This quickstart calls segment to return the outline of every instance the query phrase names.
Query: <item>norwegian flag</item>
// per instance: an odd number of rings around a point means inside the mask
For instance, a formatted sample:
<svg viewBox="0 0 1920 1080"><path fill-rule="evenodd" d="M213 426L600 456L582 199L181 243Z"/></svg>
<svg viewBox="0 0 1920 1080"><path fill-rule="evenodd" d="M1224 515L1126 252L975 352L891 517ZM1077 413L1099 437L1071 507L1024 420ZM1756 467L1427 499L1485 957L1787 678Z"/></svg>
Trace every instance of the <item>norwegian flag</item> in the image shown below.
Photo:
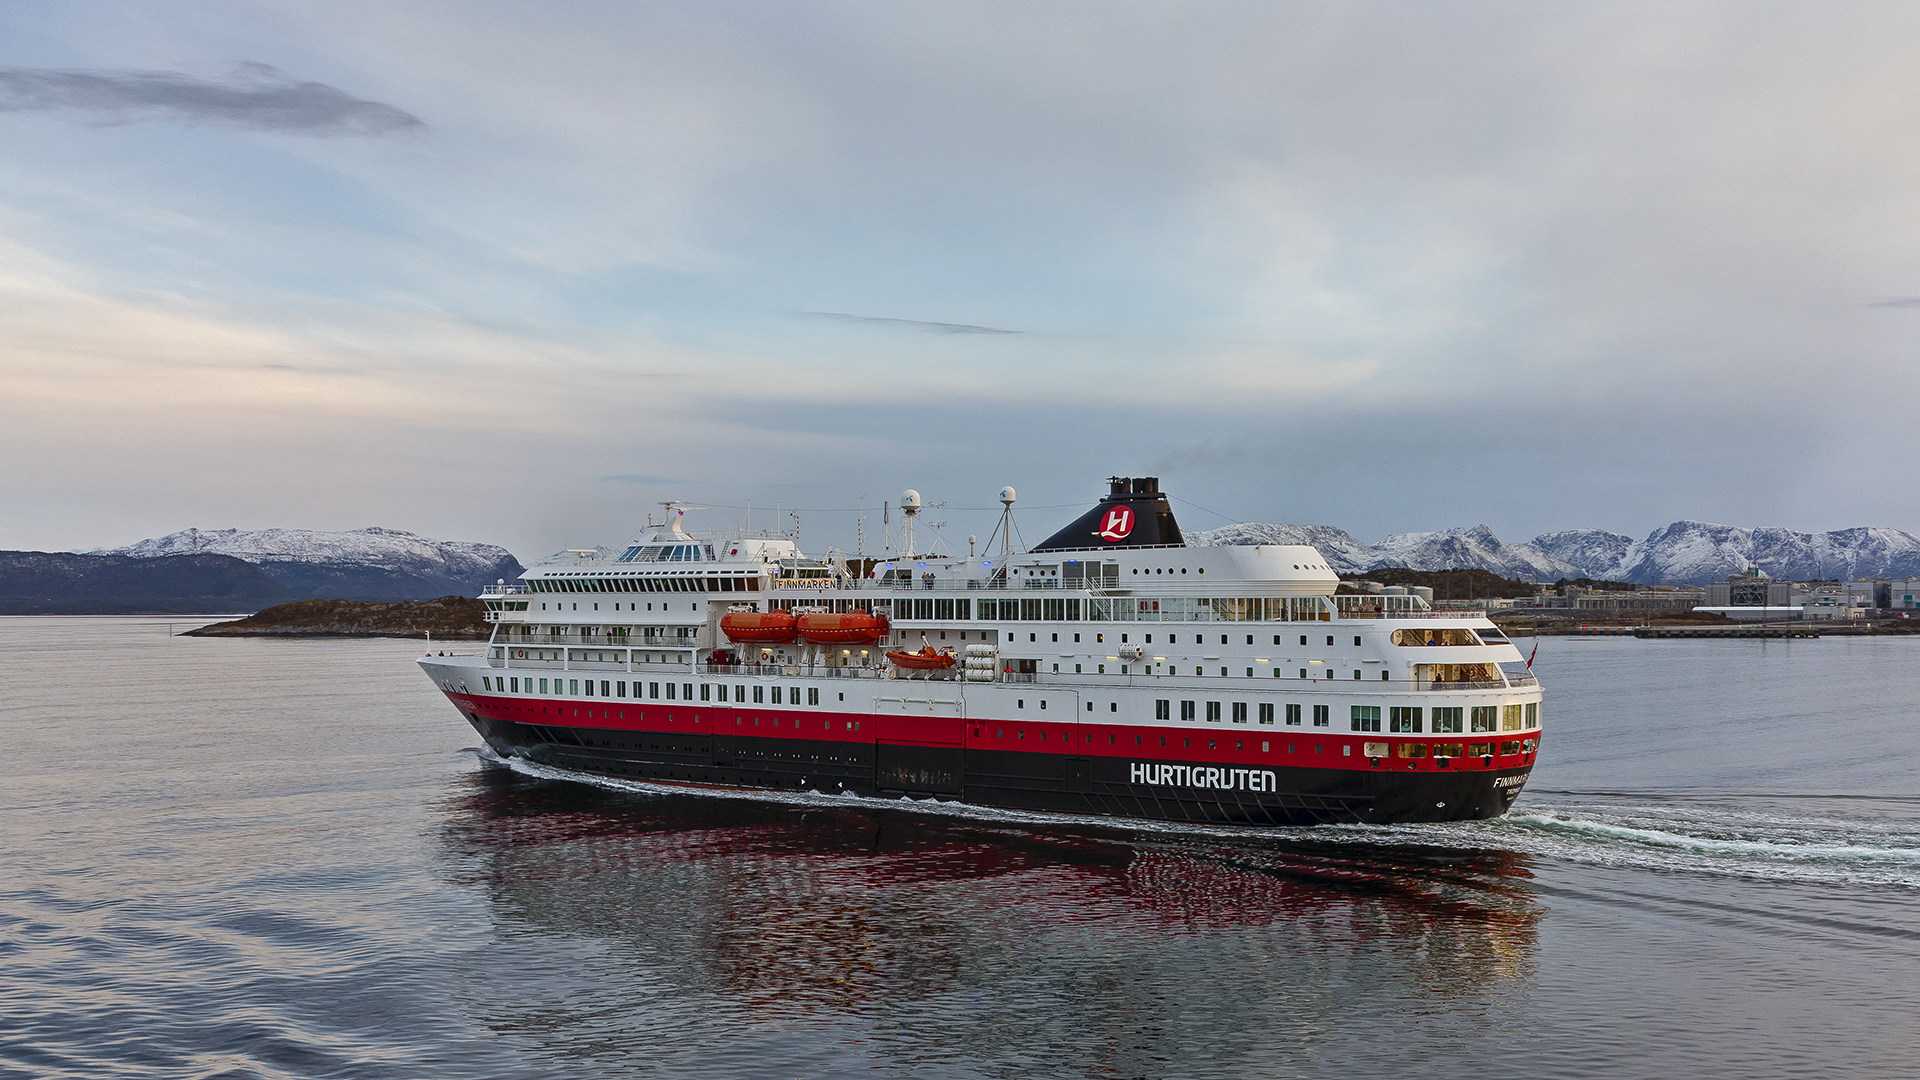
<svg viewBox="0 0 1920 1080"><path fill-rule="evenodd" d="M1538 640L1536 635L1535 643L1526 661L1526 666L1530 672L1534 657L1537 655L1538 647Z"/></svg>

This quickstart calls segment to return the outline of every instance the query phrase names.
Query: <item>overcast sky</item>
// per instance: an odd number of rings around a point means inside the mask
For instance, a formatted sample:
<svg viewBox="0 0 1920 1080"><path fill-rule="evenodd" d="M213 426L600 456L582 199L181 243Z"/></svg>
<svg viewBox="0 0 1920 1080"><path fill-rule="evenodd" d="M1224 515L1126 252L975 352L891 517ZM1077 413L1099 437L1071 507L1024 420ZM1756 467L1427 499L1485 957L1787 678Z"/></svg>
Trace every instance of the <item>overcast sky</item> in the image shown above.
<svg viewBox="0 0 1920 1080"><path fill-rule="evenodd" d="M663 498L709 506L708 525L800 506L804 546L852 545L854 514L914 487L946 509L948 542L990 530L997 487L1019 488L1022 533L1035 542L1099 495L1105 475L1158 473L1189 530L1246 520L1339 525L1361 537L1486 523L1509 542L1575 526L1642 534L1677 517L1816 530L1878 524L1920 531L1920 489L1912 481L1920 306L1920 8L1910 4L864 4L110 3L0 4L0 548L109 547L183 528L383 527L504 544L523 558L625 538Z"/></svg>

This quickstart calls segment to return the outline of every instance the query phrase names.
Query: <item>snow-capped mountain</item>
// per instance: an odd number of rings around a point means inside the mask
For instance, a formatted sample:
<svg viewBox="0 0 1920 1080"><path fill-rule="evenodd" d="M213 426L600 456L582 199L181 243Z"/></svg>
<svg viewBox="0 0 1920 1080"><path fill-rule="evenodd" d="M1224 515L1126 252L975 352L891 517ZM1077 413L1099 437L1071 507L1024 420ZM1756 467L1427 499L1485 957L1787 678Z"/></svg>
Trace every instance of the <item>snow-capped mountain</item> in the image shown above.
<svg viewBox="0 0 1920 1080"><path fill-rule="evenodd" d="M451 594L470 595L498 579L516 579L524 568L503 548L481 543L434 540L399 530L369 528L342 532L290 529L247 531L190 529L102 553L146 558L205 553L230 555L255 565L270 578L301 593L316 596L388 599L428 598Z"/></svg>
<svg viewBox="0 0 1920 1080"><path fill-rule="evenodd" d="M1343 573L1359 573L1385 566L1422 570L1481 568L1506 577L1539 582L1581 577L1646 584L1706 584L1744 571L1753 564L1780 581L1920 576L1920 537L1894 528L1855 528L1812 535L1778 527L1744 528L1692 521L1679 521L1653 531L1644 541L1600 529L1553 531L1524 544L1504 544L1485 526L1436 532L1397 533L1371 546L1334 527L1247 523L1187 535L1193 544L1310 544L1319 548L1330 566Z"/></svg>
<svg viewBox="0 0 1920 1080"><path fill-rule="evenodd" d="M1645 540L1619 547L1624 537L1596 530L1555 533L1536 539L1534 544L1582 567L1587 576L1647 584L1696 584L1717 581L1757 564L1766 575L1783 580L1806 580L1920 576L1920 539L1902 530L1864 527L1814 534L1775 527L1747 528L1683 520L1653 531Z"/></svg>
<svg viewBox="0 0 1920 1080"><path fill-rule="evenodd" d="M1312 544L1327 558L1327 564L1342 573L1359 573L1382 567L1404 567L1421 570L1480 568L1507 577L1529 580L1552 580L1583 575L1577 567L1552 557L1530 545L1504 544L1485 525L1444 531L1397 533L1374 545L1365 544L1344 531L1328 526L1299 526L1253 523L1243 523L1187 535L1188 543L1210 545Z"/></svg>
<svg viewBox="0 0 1920 1080"><path fill-rule="evenodd" d="M1531 541L1531 545L1549 557L1583 570L1580 575L1598 580L1622 580L1591 571L1600 570L1610 572L1622 565L1635 542L1630 536L1597 529L1579 529L1544 534Z"/></svg>
<svg viewBox="0 0 1920 1080"><path fill-rule="evenodd" d="M1413 532L1392 534L1373 547L1375 561L1372 566L1400 566L1422 570L1436 570L1477 567L1505 577L1533 581L1580 576L1578 568L1549 556L1532 545L1510 545L1499 540L1486 525L1471 528L1432 532Z"/></svg>

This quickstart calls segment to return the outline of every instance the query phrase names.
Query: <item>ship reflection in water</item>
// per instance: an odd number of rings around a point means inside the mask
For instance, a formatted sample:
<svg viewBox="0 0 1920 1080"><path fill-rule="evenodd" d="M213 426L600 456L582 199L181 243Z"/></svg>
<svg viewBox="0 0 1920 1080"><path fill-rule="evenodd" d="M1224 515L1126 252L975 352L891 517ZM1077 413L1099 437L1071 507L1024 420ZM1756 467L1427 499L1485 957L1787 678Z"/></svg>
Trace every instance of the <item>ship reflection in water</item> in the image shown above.
<svg viewBox="0 0 1920 1080"><path fill-rule="evenodd" d="M1056 1065L1119 1075L1229 1072L1242 1067L1406 1060L1390 1046L1409 1038L1472 1042L1523 1026L1540 916L1526 857L1509 852L1444 850L1281 835L1224 836L943 816L890 807L825 807L673 794L627 793L487 768L469 776L449 803L441 841L446 874L488 896L507 986L476 972L469 1000L498 1034L605 1063L646 1061L748 1075L822 1067L979 1070Z"/></svg>

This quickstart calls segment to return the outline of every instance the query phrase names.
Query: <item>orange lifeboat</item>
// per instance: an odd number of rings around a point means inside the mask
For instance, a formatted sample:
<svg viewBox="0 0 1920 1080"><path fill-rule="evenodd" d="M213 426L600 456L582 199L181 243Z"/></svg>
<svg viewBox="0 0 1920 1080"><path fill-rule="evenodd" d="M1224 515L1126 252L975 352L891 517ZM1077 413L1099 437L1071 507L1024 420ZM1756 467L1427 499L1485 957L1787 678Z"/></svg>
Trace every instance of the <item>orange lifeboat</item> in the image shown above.
<svg viewBox="0 0 1920 1080"><path fill-rule="evenodd" d="M728 612L721 617L721 628L730 641L783 644L794 641L796 633L796 620L791 612L777 610L764 613L748 612Z"/></svg>
<svg viewBox="0 0 1920 1080"><path fill-rule="evenodd" d="M890 624L886 616L859 610L838 614L824 613L809 613L799 616L796 630L801 638L816 644L867 645L874 643L888 632Z"/></svg>
<svg viewBox="0 0 1920 1080"><path fill-rule="evenodd" d="M955 654L950 651L936 651L930 644L915 652L897 651L886 653L888 660L897 666L905 669L920 670L943 670L951 668L957 660Z"/></svg>

